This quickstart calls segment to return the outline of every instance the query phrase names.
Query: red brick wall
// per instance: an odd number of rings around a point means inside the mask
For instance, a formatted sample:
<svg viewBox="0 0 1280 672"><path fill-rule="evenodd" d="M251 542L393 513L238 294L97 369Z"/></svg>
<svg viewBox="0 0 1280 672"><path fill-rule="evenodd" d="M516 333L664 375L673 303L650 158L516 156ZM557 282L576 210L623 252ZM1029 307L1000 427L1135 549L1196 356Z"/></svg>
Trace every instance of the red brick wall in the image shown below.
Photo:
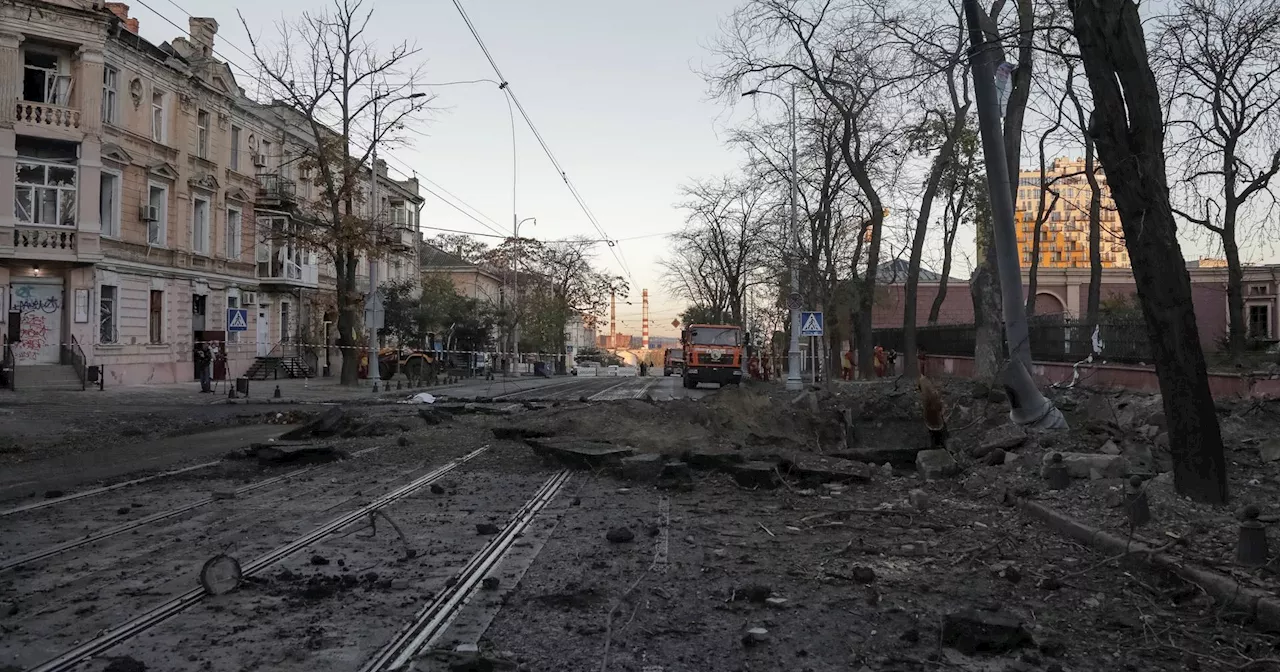
<svg viewBox="0 0 1280 672"><path fill-rule="evenodd" d="M902 326L904 313L904 287L899 285L877 288L877 297L873 311L873 328L893 328ZM950 283L948 287L946 296L939 312L938 324L959 324L972 323L974 315L972 301L967 283ZM934 299L938 293L938 284L921 284L918 289L917 305L917 324L922 325L926 324Z"/></svg>

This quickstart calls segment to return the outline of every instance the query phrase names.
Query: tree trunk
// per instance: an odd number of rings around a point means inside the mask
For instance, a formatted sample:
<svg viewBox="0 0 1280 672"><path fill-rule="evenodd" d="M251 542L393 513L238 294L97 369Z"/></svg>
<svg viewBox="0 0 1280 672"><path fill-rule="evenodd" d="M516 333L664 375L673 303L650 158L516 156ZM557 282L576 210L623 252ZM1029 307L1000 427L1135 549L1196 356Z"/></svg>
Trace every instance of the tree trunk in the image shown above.
<svg viewBox="0 0 1280 672"><path fill-rule="evenodd" d="M955 121L940 149L926 181L913 237L904 294L903 345L903 373L909 380L918 376L917 346L918 286L922 255L932 204L941 183L946 167L950 163L958 135L964 129L964 117L960 116Z"/></svg>
<svg viewBox="0 0 1280 672"><path fill-rule="evenodd" d="M932 326L937 324L941 308L945 301L948 289L949 280L952 264L952 245L955 235L954 231L944 234L944 255L938 288L929 313L927 324Z"/></svg>
<svg viewBox="0 0 1280 672"><path fill-rule="evenodd" d="M863 377L869 379L873 377L874 357L874 348L872 324L878 265L884 216L881 201L870 186L870 177L863 174L867 185L864 189L864 195L868 196L871 209L871 237L868 249L867 271L859 297L857 321L855 328L859 342L858 349L859 366L863 373Z"/></svg>
<svg viewBox="0 0 1280 672"><path fill-rule="evenodd" d="M1168 420L1176 492L1202 502L1220 504L1229 500L1222 438L1197 328L1190 281L1176 235L1176 226L1170 202L1165 162L1162 100L1150 66L1139 11L1133 0L1069 0L1080 53L1096 105L1092 133L1122 222Z"/></svg>
<svg viewBox="0 0 1280 672"><path fill-rule="evenodd" d="M352 252L340 249L339 253L341 261L336 265L336 300L338 316L337 325L338 336L337 343L342 359L340 385L351 386L358 384L358 366L362 354L356 334L357 328L361 321L360 307L356 299L359 295L355 280L356 255ZM369 368L371 376L375 375L377 363L372 361Z"/></svg>
<svg viewBox="0 0 1280 672"><path fill-rule="evenodd" d="M1099 321L1101 281L1102 277L1101 242L1101 189L1096 175L1094 142L1090 134L1085 133L1085 163L1086 177L1091 190L1089 212L1090 275L1086 310L1087 320L1087 333L1090 339Z"/></svg>
<svg viewBox="0 0 1280 672"><path fill-rule="evenodd" d="M1241 361L1245 350L1247 329L1243 291L1243 272L1238 245L1234 233L1234 213L1228 212L1224 222L1224 230L1231 231L1231 235L1222 235L1224 254L1227 262L1228 274L1227 290L1229 325L1228 344L1232 363Z"/></svg>
<svg viewBox="0 0 1280 672"><path fill-rule="evenodd" d="M970 289L974 310L975 340L975 378L989 384L998 377L1003 361L1003 334L1001 292L997 270L993 232L994 227L986 195L980 191L976 195L977 212L975 219L978 264L971 277Z"/></svg>

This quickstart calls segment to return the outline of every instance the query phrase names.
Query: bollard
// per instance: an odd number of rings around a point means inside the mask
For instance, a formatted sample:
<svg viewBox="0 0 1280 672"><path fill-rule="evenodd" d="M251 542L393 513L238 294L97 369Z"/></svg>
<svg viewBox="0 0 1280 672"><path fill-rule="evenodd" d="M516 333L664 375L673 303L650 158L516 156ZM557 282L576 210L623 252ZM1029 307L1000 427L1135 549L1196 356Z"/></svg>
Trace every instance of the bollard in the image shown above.
<svg viewBox="0 0 1280 672"><path fill-rule="evenodd" d="M1140 527L1151 521L1150 509L1146 493L1142 486L1142 479L1135 475L1130 478L1126 496L1126 509L1131 525L1135 527Z"/></svg>
<svg viewBox="0 0 1280 672"><path fill-rule="evenodd" d="M228 399L237 399L236 389L234 385L230 385L228 388L228 396L227 394Z"/></svg>
<svg viewBox="0 0 1280 672"><path fill-rule="evenodd" d="M278 384L275 388L273 395L273 398L277 398L277 399L282 397L281 389L279 385Z"/></svg>
<svg viewBox="0 0 1280 672"><path fill-rule="evenodd" d="M397 383L396 388L398 391L403 389L403 381L397 379Z"/></svg>
<svg viewBox="0 0 1280 672"><path fill-rule="evenodd" d="M1258 567L1267 564L1269 552L1267 541L1265 525L1258 520L1261 511L1258 506L1252 504L1245 507L1241 513L1237 554L1237 561L1242 565L1249 567Z"/></svg>
<svg viewBox="0 0 1280 672"><path fill-rule="evenodd" d="M1046 479L1051 490L1064 490L1069 486L1071 479L1067 466L1063 462L1063 458L1061 453L1054 453L1048 466L1046 472Z"/></svg>

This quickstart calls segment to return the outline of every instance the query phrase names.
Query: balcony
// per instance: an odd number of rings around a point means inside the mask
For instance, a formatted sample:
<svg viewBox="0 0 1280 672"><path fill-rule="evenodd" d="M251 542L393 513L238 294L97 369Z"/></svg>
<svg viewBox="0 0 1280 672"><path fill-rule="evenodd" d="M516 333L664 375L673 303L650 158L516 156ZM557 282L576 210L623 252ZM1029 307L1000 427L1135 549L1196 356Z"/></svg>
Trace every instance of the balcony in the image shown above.
<svg viewBox="0 0 1280 672"><path fill-rule="evenodd" d="M11 230L11 235L3 237L3 243L12 243L12 257L18 259L62 261L76 261L78 252L77 230L72 228L47 227L19 224Z"/></svg>
<svg viewBox="0 0 1280 672"><path fill-rule="evenodd" d="M80 128L81 122L81 112L72 108L36 102L18 101L16 105L16 119L18 123L26 123L49 128L64 130L75 130Z"/></svg>
<svg viewBox="0 0 1280 672"><path fill-rule="evenodd" d="M270 261L258 261L256 276L261 285L267 286L318 287L318 267L314 264L299 263L293 260L287 259L281 260L278 255L273 255Z"/></svg>
<svg viewBox="0 0 1280 672"><path fill-rule="evenodd" d="M276 208L288 207L296 203L296 183L275 173L257 174L258 187L255 198L255 202L259 207Z"/></svg>

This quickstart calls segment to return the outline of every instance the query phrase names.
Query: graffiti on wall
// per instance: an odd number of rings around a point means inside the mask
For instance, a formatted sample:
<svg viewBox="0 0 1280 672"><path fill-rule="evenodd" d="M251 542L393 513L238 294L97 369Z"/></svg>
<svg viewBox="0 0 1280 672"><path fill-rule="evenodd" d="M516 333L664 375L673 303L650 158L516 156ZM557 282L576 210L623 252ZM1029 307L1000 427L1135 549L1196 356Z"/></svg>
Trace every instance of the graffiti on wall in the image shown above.
<svg viewBox="0 0 1280 672"><path fill-rule="evenodd" d="M12 291L11 310L21 312L19 343L15 344L14 351L17 360L29 362L57 360L59 350L60 312L62 308L61 287L26 285L15 285Z"/></svg>

